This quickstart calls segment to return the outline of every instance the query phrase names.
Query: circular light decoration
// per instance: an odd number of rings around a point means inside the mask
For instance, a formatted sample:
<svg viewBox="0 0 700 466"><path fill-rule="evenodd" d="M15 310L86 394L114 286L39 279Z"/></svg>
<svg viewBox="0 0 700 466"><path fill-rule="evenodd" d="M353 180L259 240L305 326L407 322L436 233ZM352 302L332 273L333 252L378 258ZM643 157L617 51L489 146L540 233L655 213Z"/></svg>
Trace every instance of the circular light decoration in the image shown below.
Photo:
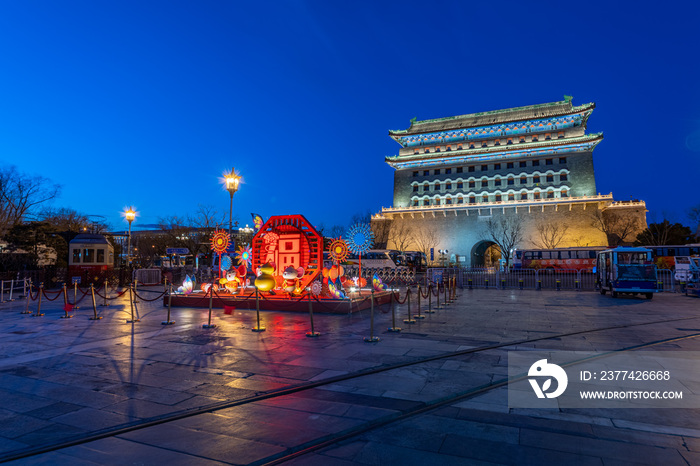
<svg viewBox="0 0 700 466"><path fill-rule="evenodd" d="M221 269L224 270L228 271L231 267L232 265L232 261L231 257L227 255L223 255L222 257L221 255Z"/></svg>
<svg viewBox="0 0 700 466"><path fill-rule="evenodd" d="M315 296L317 296L321 294L322 290L322 285L320 281L317 280L311 283L311 293Z"/></svg>
<svg viewBox="0 0 700 466"><path fill-rule="evenodd" d="M252 267L252 250L250 246L239 246L236 253L235 257L238 261L239 265L243 265L246 264L248 268Z"/></svg>
<svg viewBox="0 0 700 466"><path fill-rule="evenodd" d="M345 260L348 254L348 244L341 238L337 238L332 241L329 248L329 253L332 258L337 262L341 262Z"/></svg>
<svg viewBox="0 0 700 466"><path fill-rule="evenodd" d="M229 245L229 235L223 230L215 230L211 238L211 249L215 252L219 254L224 253L227 249Z"/></svg>
<svg viewBox="0 0 700 466"><path fill-rule="evenodd" d="M351 226L346 233L346 242L349 250L356 254L360 254L365 253L370 250L374 243L374 234L368 224L356 224Z"/></svg>

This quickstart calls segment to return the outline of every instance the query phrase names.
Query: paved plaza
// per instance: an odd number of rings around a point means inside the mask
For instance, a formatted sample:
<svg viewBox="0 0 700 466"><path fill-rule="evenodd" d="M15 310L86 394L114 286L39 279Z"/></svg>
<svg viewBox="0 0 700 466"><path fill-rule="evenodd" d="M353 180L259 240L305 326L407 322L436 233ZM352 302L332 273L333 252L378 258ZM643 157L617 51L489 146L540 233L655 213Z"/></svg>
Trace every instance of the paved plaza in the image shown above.
<svg viewBox="0 0 700 466"><path fill-rule="evenodd" d="M507 351L557 350L610 351L654 343L654 351L700 351L700 299L660 292L651 301L633 297L614 299L594 292L460 289L457 301L406 325L407 305L396 305L396 325L404 329L399 333L386 332L393 322L389 307L375 309L374 333L381 341L369 344L362 339L370 336L370 310L348 315L314 314L315 328L322 335L309 339L309 314L260 312L266 332L254 333L255 311L236 309L230 316L214 309L215 328L201 328L208 320L208 309L172 308L173 325L162 325L167 311L160 300L136 303L138 323L127 323L131 310L126 296L97 311L104 319L91 321L92 304L85 300L72 319L63 319L62 301L42 302L43 317L23 315L25 300L0 304L2 339L0 369L0 458L10 464L83 465L166 464L173 465L248 464L341 465L362 464L438 465L504 464L679 465L700 464L700 412L695 409L509 409L506 385L488 387L508 376ZM155 289L140 293L147 298L161 293ZM36 302L29 303L29 311L36 311ZM696 394L700 387L687 387Z"/></svg>

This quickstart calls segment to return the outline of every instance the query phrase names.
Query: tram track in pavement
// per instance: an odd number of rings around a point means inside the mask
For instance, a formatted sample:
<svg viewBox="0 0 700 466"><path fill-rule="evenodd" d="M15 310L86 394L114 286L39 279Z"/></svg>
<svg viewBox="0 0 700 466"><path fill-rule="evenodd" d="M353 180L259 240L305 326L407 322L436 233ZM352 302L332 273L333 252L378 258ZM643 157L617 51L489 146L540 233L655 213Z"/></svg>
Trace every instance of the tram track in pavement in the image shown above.
<svg viewBox="0 0 700 466"><path fill-rule="evenodd" d="M0 457L0 463L28 458L147 428L226 409L234 408L266 400L278 398L337 383L436 361L534 343L593 333L651 325L700 319L700 316L694 316L596 328L563 333L528 339L523 339L476 347L358 371L270 391L239 399L209 404L198 408L181 411L104 429L51 445L23 450ZM289 448L290 451L271 456L254 464L275 465L318 450L367 432L456 402L476 396L520 380L523 378L505 379L486 384L430 402L423 402L420 406L374 420L336 434L326 435L316 441L308 442L301 446ZM694 333L609 351L605 353L624 352L682 340L700 337L700 333ZM576 361L563 364L573 365Z"/></svg>

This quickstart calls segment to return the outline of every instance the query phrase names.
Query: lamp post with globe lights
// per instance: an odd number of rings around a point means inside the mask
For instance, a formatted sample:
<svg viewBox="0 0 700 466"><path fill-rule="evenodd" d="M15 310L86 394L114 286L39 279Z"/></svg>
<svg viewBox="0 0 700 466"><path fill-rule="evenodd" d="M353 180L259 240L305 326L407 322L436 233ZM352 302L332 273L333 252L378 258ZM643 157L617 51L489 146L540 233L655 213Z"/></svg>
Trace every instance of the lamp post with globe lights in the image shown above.
<svg viewBox="0 0 700 466"><path fill-rule="evenodd" d="M131 264L131 226L136 216L136 212L133 209L133 207L129 207L124 213L124 215L129 225L128 233L127 248L127 265L130 266Z"/></svg>
<svg viewBox="0 0 700 466"><path fill-rule="evenodd" d="M234 168L232 168L230 173L225 174L225 186L230 195L230 204L229 227L229 236L233 235L232 234L232 219L233 197L237 191L240 183L241 176L236 174Z"/></svg>

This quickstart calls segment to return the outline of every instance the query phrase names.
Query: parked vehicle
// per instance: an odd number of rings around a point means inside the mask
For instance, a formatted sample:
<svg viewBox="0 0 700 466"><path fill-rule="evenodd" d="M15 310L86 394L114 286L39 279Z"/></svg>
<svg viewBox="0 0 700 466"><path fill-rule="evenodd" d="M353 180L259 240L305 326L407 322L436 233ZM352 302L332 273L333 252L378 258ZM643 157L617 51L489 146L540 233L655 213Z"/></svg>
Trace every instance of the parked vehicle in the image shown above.
<svg viewBox="0 0 700 466"><path fill-rule="evenodd" d="M657 269L652 259L652 252L648 249L636 247L620 247L613 249L608 249L598 253L596 261L596 284L603 296L609 290L613 299L623 293L630 294L643 293L647 299L652 299L654 294L657 290Z"/></svg>
<svg viewBox="0 0 700 466"><path fill-rule="evenodd" d="M98 234L85 234L78 234L69 244L69 277L71 281L86 285L91 282L101 282L107 277L109 277L114 267L114 249L105 236Z"/></svg>
<svg viewBox="0 0 700 466"><path fill-rule="evenodd" d="M651 246L644 246L652 251L652 256L658 269L668 269L672 270L675 268L677 257L682 256L691 256L700 254L700 244L696 243L697 244L675 245Z"/></svg>
<svg viewBox="0 0 700 466"><path fill-rule="evenodd" d="M700 256L676 256L675 261L675 274L674 278L681 283L681 287L684 287L686 295L691 294L700 296Z"/></svg>
<svg viewBox="0 0 700 466"><path fill-rule="evenodd" d="M568 248L544 249L518 249L514 250L513 259L513 269L530 269L552 271L564 271L575 272L579 271L592 272L595 266L596 254L606 248L603 247L572 247Z"/></svg>

